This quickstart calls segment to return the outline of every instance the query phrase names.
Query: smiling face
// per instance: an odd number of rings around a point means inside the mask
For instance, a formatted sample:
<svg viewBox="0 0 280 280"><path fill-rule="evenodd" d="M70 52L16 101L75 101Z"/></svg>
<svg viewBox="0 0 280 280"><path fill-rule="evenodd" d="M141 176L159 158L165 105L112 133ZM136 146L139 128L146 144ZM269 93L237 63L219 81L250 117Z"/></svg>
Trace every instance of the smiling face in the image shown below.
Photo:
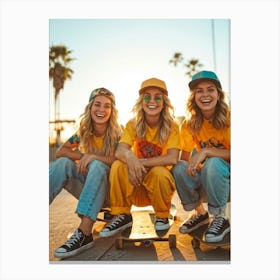
<svg viewBox="0 0 280 280"><path fill-rule="evenodd" d="M209 81L205 80L206 81L201 81L196 87L194 90L195 96L195 102L202 112L202 114L208 118L209 118L214 115L216 105L219 99L219 96L217 88L214 82Z"/></svg>
<svg viewBox="0 0 280 280"><path fill-rule="evenodd" d="M143 94L143 109L146 114L150 116L155 116L159 115L162 110L164 105L163 98L163 94L158 88L152 87L151 88L147 88Z"/></svg>
<svg viewBox="0 0 280 280"><path fill-rule="evenodd" d="M103 124L107 123L110 117L112 109L112 105L111 101L108 97L100 95L94 98L91 109L91 117L93 121L97 124Z"/></svg>

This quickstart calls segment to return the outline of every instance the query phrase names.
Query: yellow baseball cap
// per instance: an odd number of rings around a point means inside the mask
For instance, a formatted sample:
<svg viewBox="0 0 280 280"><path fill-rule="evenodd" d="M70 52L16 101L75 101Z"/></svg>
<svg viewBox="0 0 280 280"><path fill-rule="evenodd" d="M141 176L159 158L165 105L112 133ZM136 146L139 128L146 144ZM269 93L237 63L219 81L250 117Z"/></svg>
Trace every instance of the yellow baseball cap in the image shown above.
<svg viewBox="0 0 280 280"><path fill-rule="evenodd" d="M154 87L158 88L163 91L164 94L168 95L168 93L165 82L159 79L155 78L151 78L142 82L141 87L139 91L139 94L142 94L146 88L150 87Z"/></svg>

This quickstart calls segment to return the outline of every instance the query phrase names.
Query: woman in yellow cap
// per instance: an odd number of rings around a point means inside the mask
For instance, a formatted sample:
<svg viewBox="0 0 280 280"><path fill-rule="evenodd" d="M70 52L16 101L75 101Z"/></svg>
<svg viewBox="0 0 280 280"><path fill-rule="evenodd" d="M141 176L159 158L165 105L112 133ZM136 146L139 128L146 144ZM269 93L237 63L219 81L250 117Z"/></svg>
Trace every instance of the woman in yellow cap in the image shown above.
<svg viewBox="0 0 280 280"><path fill-rule="evenodd" d="M118 112L115 105L115 99L114 94L105 88L98 88L92 91L84 112L81 116L80 126L77 132L71 137L57 150L56 154L57 160L49 167L49 203L51 204L55 197L61 192L62 188L67 189L78 201L76 212L81 219L81 222L68 241L55 251L55 257L62 258L72 256L93 246L92 228L102 207L109 207L109 175L110 167L115 159L115 151L119 137L121 133L121 129L118 123Z"/></svg>
<svg viewBox="0 0 280 280"><path fill-rule="evenodd" d="M176 189L174 179L169 169L178 162L180 147L179 127L174 120L173 115L173 107L169 99L165 82L156 78L151 78L143 82L139 91L139 96L133 108L134 116L126 125L118 146L116 153L117 160L113 163L110 173L111 192L110 190L111 209L111 213L116 216L114 220L105 227L99 234L103 237L111 236L124 229L132 225L132 217L130 211L132 205L141 207L143 206L152 205L154 209L156 217L155 226L155 230L165 230L169 228L169 213L172 198Z"/></svg>
<svg viewBox="0 0 280 280"><path fill-rule="evenodd" d="M182 147L181 160L172 170L175 179L178 194L182 202L183 208L187 211L191 211L195 209L194 214L186 221L181 226L179 230L182 233L189 233L205 224L209 224L209 214L214 216L205 235L206 242L216 242L221 241L230 230L229 220L226 216L225 212L230 190L230 110L225 98L225 94L222 89L221 83L215 73L211 71L201 71L194 75L189 85L190 91L190 95L187 104L187 108L190 113L190 118L184 121L181 127L181 141ZM208 213L204 208L202 202L203 198L202 193L206 194L208 205Z"/></svg>

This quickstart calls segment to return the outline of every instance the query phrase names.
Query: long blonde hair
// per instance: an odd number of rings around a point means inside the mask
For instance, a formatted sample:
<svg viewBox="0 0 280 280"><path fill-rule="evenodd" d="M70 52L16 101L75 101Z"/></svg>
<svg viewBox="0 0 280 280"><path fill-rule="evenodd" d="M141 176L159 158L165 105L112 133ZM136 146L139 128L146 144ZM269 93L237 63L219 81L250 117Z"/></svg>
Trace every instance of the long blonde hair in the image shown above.
<svg viewBox="0 0 280 280"><path fill-rule="evenodd" d="M163 99L164 105L162 110L160 114L159 128L157 133L157 137L160 143L162 144L167 141L168 138L171 130L171 128L174 122L174 108L171 103L170 100L166 94L163 94ZM145 139L147 129L147 125L145 117L145 113L143 107L143 101L144 95L142 92L138 98L132 110L134 114L135 128L137 137L141 139Z"/></svg>
<svg viewBox="0 0 280 280"><path fill-rule="evenodd" d="M94 100L96 96L101 95L106 97L110 99L111 103L111 114L108 122L107 127L104 138L103 146L101 152L102 155L106 156L113 155L115 151L118 140L121 132L121 128L118 122L118 111L115 104L115 99L113 93L112 93L104 88L100 88L103 89L92 97L92 95L89 102L85 108L84 112L81 116L80 125L77 133L80 139L80 148L84 153L96 152L96 150L93 146L92 138L95 133L94 128L94 122L91 117L91 108L93 104Z"/></svg>
<svg viewBox="0 0 280 280"><path fill-rule="evenodd" d="M219 95L219 99L216 105L215 110L214 116L212 122L213 127L217 129L224 129L229 127L230 125L230 109L225 99L225 93L221 88L217 87L218 95ZM191 89L190 91L190 95L187 102L187 110L190 114L190 118L187 121L187 126L195 133L199 132L202 126L203 121L203 117L202 113L200 109L197 105L195 101L195 89Z"/></svg>

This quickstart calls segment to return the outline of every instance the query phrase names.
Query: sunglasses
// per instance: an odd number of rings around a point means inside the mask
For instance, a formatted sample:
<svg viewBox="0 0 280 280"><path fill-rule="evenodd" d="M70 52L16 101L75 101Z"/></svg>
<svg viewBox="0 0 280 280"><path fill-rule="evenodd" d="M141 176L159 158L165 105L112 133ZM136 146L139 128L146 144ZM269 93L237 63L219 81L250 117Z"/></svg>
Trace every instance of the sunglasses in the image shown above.
<svg viewBox="0 0 280 280"><path fill-rule="evenodd" d="M108 95L113 97L114 100L114 94L105 88L96 88L98 89L94 89L91 93L89 99L89 103L95 96L100 95Z"/></svg>
<svg viewBox="0 0 280 280"><path fill-rule="evenodd" d="M157 103L159 103L163 101L163 97L158 95L156 95L153 100ZM150 95L145 95L143 99L145 103L147 103L151 102L152 98Z"/></svg>

